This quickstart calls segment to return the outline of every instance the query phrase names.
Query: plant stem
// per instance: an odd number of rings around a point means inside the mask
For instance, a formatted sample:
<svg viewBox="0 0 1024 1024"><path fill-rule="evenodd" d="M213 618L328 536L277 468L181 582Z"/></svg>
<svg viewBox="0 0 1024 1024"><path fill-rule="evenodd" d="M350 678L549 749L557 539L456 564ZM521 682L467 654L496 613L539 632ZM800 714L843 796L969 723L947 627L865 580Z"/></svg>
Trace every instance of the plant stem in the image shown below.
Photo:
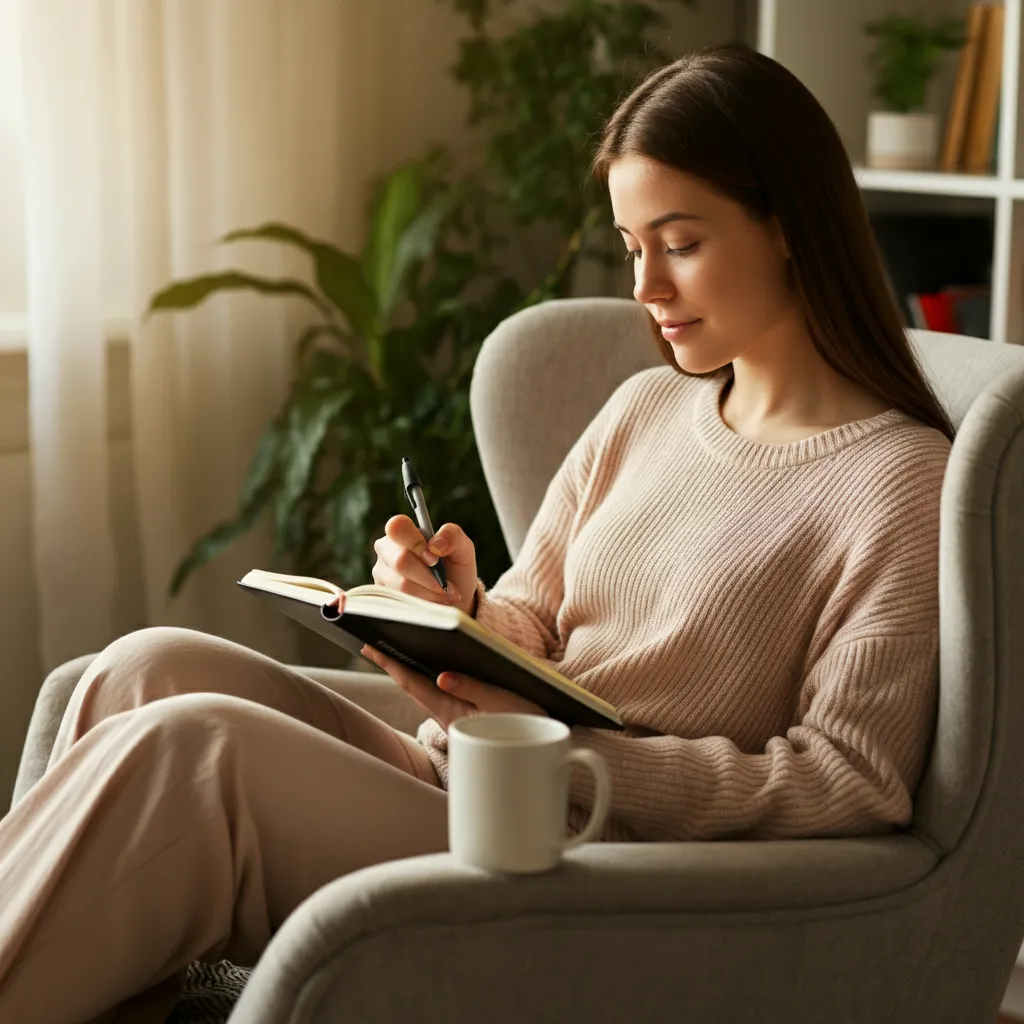
<svg viewBox="0 0 1024 1024"><path fill-rule="evenodd" d="M516 308L516 311L535 304L546 297L558 295L564 280L572 269L579 255L584 240L590 229L594 226L601 211L601 205L593 205L587 213L582 224L571 235L556 265L546 278L527 295Z"/></svg>

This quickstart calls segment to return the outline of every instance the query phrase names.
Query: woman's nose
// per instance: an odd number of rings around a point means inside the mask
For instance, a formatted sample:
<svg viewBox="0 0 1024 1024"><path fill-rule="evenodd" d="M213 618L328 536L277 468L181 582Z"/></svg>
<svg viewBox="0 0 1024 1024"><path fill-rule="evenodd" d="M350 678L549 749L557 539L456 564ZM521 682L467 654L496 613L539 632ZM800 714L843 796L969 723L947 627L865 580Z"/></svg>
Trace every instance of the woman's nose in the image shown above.
<svg viewBox="0 0 1024 1024"><path fill-rule="evenodd" d="M658 269L653 260L637 262L635 272L635 282L633 292L634 297L639 303L646 304L672 297L674 288L668 276Z"/></svg>

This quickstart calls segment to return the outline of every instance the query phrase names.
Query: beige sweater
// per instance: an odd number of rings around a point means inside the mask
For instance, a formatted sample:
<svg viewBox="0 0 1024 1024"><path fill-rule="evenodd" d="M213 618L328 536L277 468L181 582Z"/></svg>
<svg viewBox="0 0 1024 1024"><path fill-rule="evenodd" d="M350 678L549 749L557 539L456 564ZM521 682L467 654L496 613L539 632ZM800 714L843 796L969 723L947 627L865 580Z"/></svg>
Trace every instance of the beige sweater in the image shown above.
<svg viewBox="0 0 1024 1024"><path fill-rule="evenodd" d="M617 707L629 727L622 733L575 727L575 742L600 752L611 766L613 793L608 839L822 836L874 832L908 822L933 727L936 698L938 513L940 489L950 445L943 435L894 409L790 444L763 446L733 433L720 418L719 399L726 377L685 378L666 366L637 374L619 387L574 446L552 481L515 563L480 600L477 618ZM419 731L442 781L447 779L446 733L430 720ZM579 825L592 798L588 772L572 773L573 824Z"/></svg>

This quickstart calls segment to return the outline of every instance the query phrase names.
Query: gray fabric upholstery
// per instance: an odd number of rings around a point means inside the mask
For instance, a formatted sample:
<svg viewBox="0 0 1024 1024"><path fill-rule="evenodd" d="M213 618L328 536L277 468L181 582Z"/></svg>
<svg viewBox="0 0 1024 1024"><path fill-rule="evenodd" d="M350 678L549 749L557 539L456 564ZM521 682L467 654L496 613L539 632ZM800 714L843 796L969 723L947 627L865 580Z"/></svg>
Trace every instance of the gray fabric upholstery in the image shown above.
<svg viewBox="0 0 1024 1024"><path fill-rule="evenodd" d="M1024 646L1021 632L1024 591L1024 347L1014 350L1015 364L984 388L963 416L944 480L941 511L940 579L940 707L932 759L917 796L914 827L944 852L951 852L961 840L971 818L980 811L979 800L986 783L999 787L1001 761L1008 756L999 734L1024 711L1012 698L1024 679ZM931 339L922 341L919 352L945 400L948 383L950 410L962 412L967 403L967 381L1007 354L991 343L964 340L965 362L958 374L949 366L955 351L943 338L944 351L931 349Z"/></svg>
<svg viewBox="0 0 1024 1024"><path fill-rule="evenodd" d="M550 302L522 310L499 325L484 344L474 368L470 397L474 428L486 479L510 554L515 558L547 486L572 444L618 385L634 373L659 364L661 358L648 331L641 308L635 302L606 298Z"/></svg>
<svg viewBox="0 0 1024 1024"><path fill-rule="evenodd" d="M699 1024L721 1021L924 1020L909 1014L884 1018L819 1012L879 982L860 976L861 958L877 939L890 953L912 937L907 927L898 936L877 934L882 908L900 904L899 892L927 876L936 859L924 846L906 835L872 840L789 841L769 844L592 844L582 848L554 872L523 878L501 877L457 865L445 854L394 862L336 880L318 891L281 927L230 1018L247 1024L363 1022L450 1021L501 1024L526 1021L692 1021ZM809 974L818 964L829 969L820 980Z"/></svg>
<svg viewBox="0 0 1024 1024"><path fill-rule="evenodd" d="M960 426L942 496L940 705L933 748L910 831L885 837L776 843L592 845L573 852L561 868L544 876L508 879L460 868L446 855L407 859L366 869L326 885L296 909L268 946L231 1017L232 1024L439 1021L459 1023L522 1021L815 1021L986 1022L993 1020L1024 933L1024 752L1016 741L1024 720L1024 349L917 331L914 343L942 402ZM509 548L516 553L551 475L581 429L624 376L659 361L638 306L620 300L565 300L512 316L486 342L475 371L471 401L483 463ZM61 698L80 665L47 680L22 769L28 779L44 758ZM375 685L363 680L360 699L370 699Z"/></svg>
<svg viewBox="0 0 1024 1024"><path fill-rule="evenodd" d="M47 676L39 691L30 722L13 792L12 805L17 803L45 771L63 714L76 684L95 655L87 654L60 665Z"/></svg>

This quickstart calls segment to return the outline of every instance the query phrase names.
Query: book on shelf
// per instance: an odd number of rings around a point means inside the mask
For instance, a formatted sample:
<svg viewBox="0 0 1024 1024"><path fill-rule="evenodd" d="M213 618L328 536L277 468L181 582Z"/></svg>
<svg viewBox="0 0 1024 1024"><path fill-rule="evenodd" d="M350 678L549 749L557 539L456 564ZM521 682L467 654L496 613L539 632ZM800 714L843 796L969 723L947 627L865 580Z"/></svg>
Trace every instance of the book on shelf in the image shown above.
<svg viewBox="0 0 1024 1024"><path fill-rule="evenodd" d="M939 161L939 170L946 172L957 172L960 168L969 114L979 60L987 3L974 2L969 5L965 20L965 41L960 50Z"/></svg>
<svg viewBox="0 0 1024 1024"><path fill-rule="evenodd" d="M336 585L314 578L253 569L237 585L275 605L280 611L357 656L365 643L433 680L444 671L467 675L518 694L543 708L550 715L570 725L620 729L623 723L616 709L558 672L550 662L538 658L456 609L374 584L359 586L346 590L342 613L325 606L342 591Z"/></svg>
<svg viewBox="0 0 1024 1024"><path fill-rule="evenodd" d="M987 290L991 281L992 244L994 228L992 213L874 212L869 216L883 258L890 291L901 306L907 323L916 327L927 327L909 297L914 295L939 293L952 284L976 289L982 287ZM987 300L974 300L975 312L969 317L969 327L958 328L958 332L979 337L990 337Z"/></svg>
<svg viewBox="0 0 1024 1024"><path fill-rule="evenodd" d="M988 334L989 310L991 290L987 285L968 285L964 286L948 286L939 291L931 293L909 293L906 298L910 314L911 327L983 338Z"/></svg>
<svg viewBox="0 0 1024 1024"><path fill-rule="evenodd" d="M915 328L952 333L957 333L953 313L952 303L948 296L941 293L912 293L906 298L912 314L912 324Z"/></svg>
<svg viewBox="0 0 1024 1024"><path fill-rule="evenodd" d="M1002 3L985 3L983 13L976 70L965 131L960 167L966 173L980 174L989 172L992 163L1001 88L1004 23L1004 8Z"/></svg>

